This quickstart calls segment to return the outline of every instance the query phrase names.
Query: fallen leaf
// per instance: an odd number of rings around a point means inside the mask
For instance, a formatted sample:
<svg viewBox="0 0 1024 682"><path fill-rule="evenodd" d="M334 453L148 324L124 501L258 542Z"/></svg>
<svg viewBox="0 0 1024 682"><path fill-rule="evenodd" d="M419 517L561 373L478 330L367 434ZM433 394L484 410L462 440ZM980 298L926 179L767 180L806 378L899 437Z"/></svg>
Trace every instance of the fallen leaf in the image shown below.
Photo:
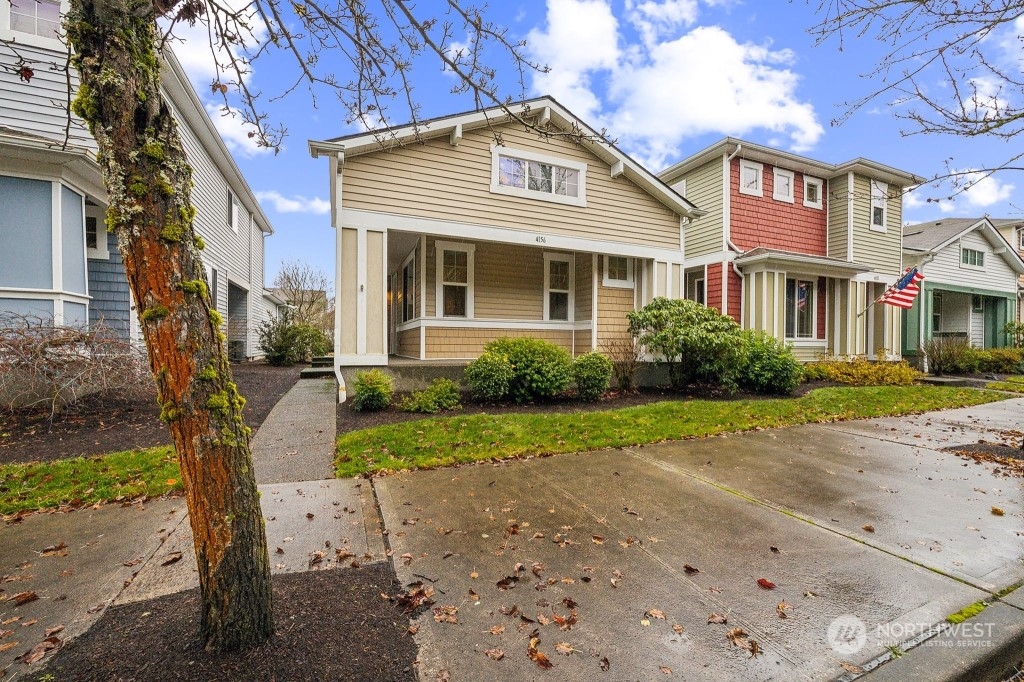
<svg viewBox="0 0 1024 682"><path fill-rule="evenodd" d="M132 560L123 562L122 566L131 567L139 564L143 562L143 558L139 557Z"/></svg>
<svg viewBox="0 0 1024 682"><path fill-rule="evenodd" d="M536 613L536 621L542 625L547 625L551 623L551 619L547 618L546 614L540 613Z"/></svg>
<svg viewBox="0 0 1024 682"><path fill-rule="evenodd" d="M605 538L601 536L597 535L593 535L592 538L592 542L597 545L603 545L605 541Z"/></svg>
<svg viewBox="0 0 1024 682"><path fill-rule="evenodd" d="M446 559L454 555L454 552L448 551L447 551L443 554L442 559Z"/></svg>
<svg viewBox="0 0 1024 682"><path fill-rule="evenodd" d="M19 606L38 600L39 596L33 591L25 591L14 595L9 599L15 602L16 606Z"/></svg>
<svg viewBox="0 0 1024 682"><path fill-rule="evenodd" d="M433 617L435 622L443 623L458 624L457 614L458 612L458 607L451 605L441 605L435 607L433 610Z"/></svg>
<svg viewBox="0 0 1024 682"><path fill-rule="evenodd" d="M58 556L63 557L68 555L67 549L67 545L64 541L58 544L49 546L39 552L40 556L48 557L51 556Z"/></svg>
<svg viewBox="0 0 1024 682"><path fill-rule="evenodd" d="M610 668L610 664L609 660L605 655L600 661L600 669L603 671L608 671Z"/></svg>
<svg viewBox="0 0 1024 682"><path fill-rule="evenodd" d="M747 639L748 635L741 627L734 627L727 631L726 636L734 646L740 646L746 649L746 646L740 643Z"/></svg>
<svg viewBox="0 0 1024 682"><path fill-rule="evenodd" d="M562 617L555 613L551 614L555 623L563 630L570 630L578 622L576 610L573 610L568 617Z"/></svg>
<svg viewBox="0 0 1024 682"><path fill-rule="evenodd" d="M413 583L409 585L410 590L396 599L397 604L402 607L404 613L409 613L423 606L428 606L434 603L431 598L434 593L433 587L425 587L420 583Z"/></svg>
<svg viewBox="0 0 1024 682"><path fill-rule="evenodd" d="M664 613L661 609L652 608L645 612L645 615L656 619L665 620L666 618Z"/></svg>
<svg viewBox="0 0 1024 682"><path fill-rule="evenodd" d="M16 662L20 662L29 665L41 660L48 652L60 646L61 640L55 636L48 637L24 654L14 659Z"/></svg>
<svg viewBox="0 0 1024 682"><path fill-rule="evenodd" d="M401 555L400 559L401 558L403 565L407 566L411 564L413 557L411 553L406 553Z"/></svg>
<svg viewBox="0 0 1024 682"><path fill-rule="evenodd" d="M538 630L535 630L531 633L527 649L527 654L530 659L534 661L537 665L543 669L549 669L554 666L547 657L537 649L541 641Z"/></svg>
<svg viewBox="0 0 1024 682"><path fill-rule="evenodd" d="M761 588L769 590L776 588L776 584L769 580L765 578L757 578L757 583Z"/></svg>
<svg viewBox="0 0 1024 682"><path fill-rule="evenodd" d="M499 589L503 591L508 590L514 588L519 581L519 576L507 576L497 582L496 585Z"/></svg>
<svg viewBox="0 0 1024 682"><path fill-rule="evenodd" d="M770 546L769 548L772 553L779 554L784 553L778 547L774 546Z"/></svg>
<svg viewBox="0 0 1024 682"><path fill-rule="evenodd" d="M672 626L672 630L677 634L681 635L684 633L684 629L681 625L677 624L673 624Z"/></svg>
<svg viewBox="0 0 1024 682"><path fill-rule="evenodd" d="M160 566L162 567L170 565L176 563L182 559L182 554L179 550L175 552L169 553L161 563Z"/></svg>
<svg viewBox="0 0 1024 682"><path fill-rule="evenodd" d="M505 631L505 625L495 625L490 628L487 632L493 635L502 635Z"/></svg>
<svg viewBox="0 0 1024 682"><path fill-rule="evenodd" d="M284 550L282 548L278 547L277 546L275 554L284 554Z"/></svg>
<svg viewBox="0 0 1024 682"><path fill-rule="evenodd" d="M306 514L306 518L309 520L311 520L314 518L314 514L311 512L310 512Z"/></svg>
<svg viewBox="0 0 1024 682"><path fill-rule="evenodd" d="M993 515L1000 516L1004 516L1005 514L1004 510L1000 508L994 506L990 508Z"/></svg>
<svg viewBox="0 0 1024 682"><path fill-rule="evenodd" d="M37 623L39 621L36 619L31 619L20 624L22 628L23 627L29 627Z"/></svg>
<svg viewBox="0 0 1024 682"><path fill-rule="evenodd" d="M646 618L642 619L641 618L640 624L645 627L649 627L650 625L650 620Z"/></svg>
<svg viewBox="0 0 1024 682"><path fill-rule="evenodd" d="M19 641L12 641L7 643L0 645L0 653L11 649L19 645Z"/></svg>
<svg viewBox="0 0 1024 682"><path fill-rule="evenodd" d="M689 564L684 564L684 571L688 574L695 574L700 572L699 569Z"/></svg>
<svg viewBox="0 0 1024 682"><path fill-rule="evenodd" d="M503 659L505 655L503 650L499 648L493 648L485 651L486 655L493 660L498 661Z"/></svg>
<svg viewBox="0 0 1024 682"><path fill-rule="evenodd" d="M803 596L806 598L816 598L820 596L816 593L812 591L806 591Z"/></svg>
<svg viewBox="0 0 1024 682"><path fill-rule="evenodd" d="M667 675L671 675L672 673L672 669L666 666L660 666L660 670L663 674Z"/></svg>
<svg viewBox="0 0 1024 682"><path fill-rule="evenodd" d="M863 673L865 671L861 667L848 662L841 662L840 665L843 669L850 673L859 674Z"/></svg>
<svg viewBox="0 0 1024 682"><path fill-rule="evenodd" d="M502 614L510 617L514 617L521 614L519 609L515 604L510 607L501 607L499 610Z"/></svg>
<svg viewBox="0 0 1024 682"><path fill-rule="evenodd" d="M469 574L470 579L476 580L479 576L478 572L474 571Z"/></svg>
<svg viewBox="0 0 1024 682"><path fill-rule="evenodd" d="M727 616L719 613L713 613L708 617L707 624L727 624Z"/></svg>
<svg viewBox="0 0 1024 682"><path fill-rule="evenodd" d="M578 605L576 601L568 597L564 597L562 601L563 605L570 609L575 609Z"/></svg>
<svg viewBox="0 0 1024 682"><path fill-rule="evenodd" d="M869 533L874 533L875 531L874 527L872 525L868 524L863 526L862 527L863 530Z"/></svg>
<svg viewBox="0 0 1024 682"><path fill-rule="evenodd" d="M784 612L791 606L784 601L781 601L777 606L777 614L780 619L787 619L788 615Z"/></svg>
<svg viewBox="0 0 1024 682"><path fill-rule="evenodd" d="M408 634L413 636L417 634L418 632L419 626L412 625L414 626L410 626L406 629Z"/></svg>
<svg viewBox="0 0 1024 682"><path fill-rule="evenodd" d="M471 587L468 591L468 593L469 597L475 601L479 601L480 598L478 593L476 593Z"/></svg>
<svg viewBox="0 0 1024 682"><path fill-rule="evenodd" d="M571 655L575 650L569 643L563 642L558 642L555 646L556 652L567 656Z"/></svg>

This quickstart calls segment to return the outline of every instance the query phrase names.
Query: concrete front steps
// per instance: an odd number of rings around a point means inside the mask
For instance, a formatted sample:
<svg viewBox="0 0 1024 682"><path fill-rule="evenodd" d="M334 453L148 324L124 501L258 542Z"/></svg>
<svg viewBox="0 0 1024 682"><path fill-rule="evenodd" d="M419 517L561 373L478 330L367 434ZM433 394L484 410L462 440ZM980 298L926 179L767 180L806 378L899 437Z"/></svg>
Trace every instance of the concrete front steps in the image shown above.
<svg viewBox="0 0 1024 682"><path fill-rule="evenodd" d="M300 371L300 378L313 378L334 377L333 356L317 356L312 359L311 366Z"/></svg>

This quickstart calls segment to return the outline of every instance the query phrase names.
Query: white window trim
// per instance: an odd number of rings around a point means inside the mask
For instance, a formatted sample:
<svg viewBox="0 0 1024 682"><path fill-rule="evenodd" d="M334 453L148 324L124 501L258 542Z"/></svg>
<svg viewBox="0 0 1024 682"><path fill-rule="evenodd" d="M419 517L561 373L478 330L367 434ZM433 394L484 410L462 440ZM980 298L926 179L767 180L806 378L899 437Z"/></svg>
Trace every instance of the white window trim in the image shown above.
<svg viewBox="0 0 1024 682"><path fill-rule="evenodd" d="M587 164L582 162L554 156L500 146L491 144L491 151L492 155L490 193L502 194L535 200L545 201L582 207L586 207L586 178ZM530 161L558 166L578 171L578 197L565 196L531 190L505 186L499 184L499 169L500 159L502 155Z"/></svg>
<svg viewBox="0 0 1024 682"><path fill-rule="evenodd" d="M812 284L812 306L811 335L806 337L796 336L788 336L785 326L785 319L783 319L783 333L787 342L791 341L795 342L822 341L818 336L818 325L817 321L818 311L818 282L816 277L802 276L798 275L790 276L786 275L786 281L791 279L797 282L807 282ZM795 328L794 333L798 333L796 317L794 317ZM788 305L788 295L786 295L785 305Z"/></svg>
<svg viewBox="0 0 1024 682"><path fill-rule="evenodd" d="M984 262L986 260L985 251L983 250L961 245L959 254L960 268L978 271L984 271L985 267ZM972 251L981 254L982 264L980 265L969 264L964 262L964 253L967 251Z"/></svg>
<svg viewBox="0 0 1024 682"><path fill-rule="evenodd" d="M871 193L871 197L869 209L869 228L874 231L879 232L886 232L888 221L888 184L880 181L870 180ZM874 221L874 215L875 203L878 199L882 199L881 206L883 213L881 225L877 225Z"/></svg>
<svg viewBox="0 0 1024 682"><path fill-rule="evenodd" d="M419 317L416 305L416 270L418 266L416 257L416 248L414 248L403 262L398 273L399 288L402 284L404 279L404 271L411 263L411 294L413 309L413 314L407 321L405 318L405 310L407 303L403 297L402 308L399 312L398 319L400 323L405 323L413 321Z"/></svg>
<svg viewBox="0 0 1024 682"><path fill-rule="evenodd" d="M794 203L795 183L795 174L791 171L775 167L773 177L773 199L790 203ZM778 177L788 178L789 182L789 195L778 193Z"/></svg>
<svg viewBox="0 0 1024 682"><path fill-rule="evenodd" d="M608 255L603 255L602 279L602 283L605 288L620 288L633 289L635 285L634 266L634 259L629 257L625 257L627 262L627 280L613 280L608 278ZM612 256L610 257L622 257L624 256Z"/></svg>
<svg viewBox="0 0 1024 682"><path fill-rule="evenodd" d="M823 195L824 183L822 179L811 176L804 175L804 195L803 206L810 208L823 209ZM818 188L818 201L816 202L809 201L807 198L807 189L808 185L816 185Z"/></svg>
<svg viewBox="0 0 1024 682"><path fill-rule="evenodd" d="M9 0L0 0L0 40L16 43L18 46L25 45L64 52L68 49L62 40L43 37L34 34L15 31L10 28L11 4ZM60 16L62 20L70 8L69 0L60 0Z"/></svg>
<svg viewBox="0 0 1024 682"><path fill-rule="evenodd" d="M86 250L88 259L101 260L109 260L108 235L103 211L98 207L84 206L84 212L83 231L85 228L85 222L90 218L96 219L96 227L97 247L93 248L89 247L86 238Z"/></svg>
<svg viewBox="0 0 1024 682"><path fill-rule="evenodd" d="M740 159L739 166L739 177L738 188L740 193L759 197L763 197L763 164L745 159ZM756 189L748 188L744 186L743 180L744 168L756 169L758 177L758 185Z"/></svg>
<svg viewBox="0 0 1024 682"><path fill-rule="evenodd" d="M1019 240L1019 250L1024 251L1024 229L1021 229L1018 234Z"/></svg>
<svg viewBox="0 0 1024 682"><path fill-rule="evenodd" d="M437 240L435 244L435 306L436 316L440 318L444 317L443 290L444 285L443 274L443 255L445 250L452 251L462 251L467 253L467 290L466 317L456 316L444 319L474 319L474 282L475 278L474 263L475 245L459 242L452 242Z"/></svg>
<svg viewBox="0 0 1024 682"><path fill-rule="evenodd" d="M543 318L546 321L574 323L574 285L575 281L574 260L572 254L544 252L543 256L544 264L544 285ZM567 316L567 320L550 320L550 269L548 264L552 261L564 262L568 264L568 272L569 284L568 291Z"/></svg>

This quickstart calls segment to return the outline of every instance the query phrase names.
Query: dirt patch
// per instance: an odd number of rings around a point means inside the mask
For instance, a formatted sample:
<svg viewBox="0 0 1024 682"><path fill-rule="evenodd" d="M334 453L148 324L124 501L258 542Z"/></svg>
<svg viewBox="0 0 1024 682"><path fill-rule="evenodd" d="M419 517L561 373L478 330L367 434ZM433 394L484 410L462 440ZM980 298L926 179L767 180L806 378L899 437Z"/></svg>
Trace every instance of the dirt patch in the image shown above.
<svg viewBox="0 0 1024 682"><path fill-rule="evenodd" d="M114 451L149 447L169 443L170 438L165 425L160 420L155 394L131 398L107 394L87 396L52 420L48 409L34 408L0 412L0 463L24 462L36 460L49 461L73 457L103 454ZM298 379L301 367L273 367L260 363L246 363L232 366L233 377L241 393L247 400L244 412L247 424L257 430L273 407Z"/></svg>
<svg viewBox="0 0 1024 682"><path fill-rule="evenodd" d="M463 408L457 412L440 413L435 415L405 412L397 408L406 393L397 393L388 409L376 412L363 412L355 410L351 400L337 406L337 434L383 425L434 417L443 417L457 415L488 414L492 415L526 413L568 413L584 411L609 410L632 407L670 400L702 399L709 400L770 399L779 396L763 396L740 391L730 394L718 387L696 386L681 392L667 387L643 388L631 392L611 391L602 396L599 402L585 402L572 397L562 397L541 403L517 404L483 404L474 402L468 394L463 395ZM816 388L840 385L831 382L816 381L800 384L791 397L799 397Z"/></svg>
<svg viewBox="0 0 1024 682"><path fill-rule="evenodd" d="M977 443L952 446L942 449L981 464L993 466L994 473L1001 476L1024 478L1024 450L1021 446L1024 432L1016 431L1004 431L999 433L1000 442L981 440Z"/></svg>
<svg viewBox="0 0 1024 682"><path fill-rule="evenodd" d="M45 667L29 679L97 681L175 680L205 682L244 680L415 680L416 646L407 632L409 620L393 602L383 599L380 594L396 595L400 591L389 564L378 564L357 569L331 570L274 576L273 587L275 635L266 644L249 651L224 654L206 653L197 637L200 609L198 589L109 609L93 627L58 651Z"/></svg>

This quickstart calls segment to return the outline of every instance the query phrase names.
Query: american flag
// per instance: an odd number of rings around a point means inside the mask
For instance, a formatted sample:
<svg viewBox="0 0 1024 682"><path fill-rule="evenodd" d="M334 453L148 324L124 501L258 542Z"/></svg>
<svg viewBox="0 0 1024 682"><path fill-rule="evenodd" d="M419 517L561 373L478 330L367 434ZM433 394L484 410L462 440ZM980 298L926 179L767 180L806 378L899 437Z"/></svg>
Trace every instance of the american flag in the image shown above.
<svg viewBox="0 0 1024 682"><path fill-rule="evenodd" d="M907 269L901 278L884 292L876 301L876 303L884 303L905 309L911 308L914 300L920 291L919 283L925 278L915 267Z"/></svg>

